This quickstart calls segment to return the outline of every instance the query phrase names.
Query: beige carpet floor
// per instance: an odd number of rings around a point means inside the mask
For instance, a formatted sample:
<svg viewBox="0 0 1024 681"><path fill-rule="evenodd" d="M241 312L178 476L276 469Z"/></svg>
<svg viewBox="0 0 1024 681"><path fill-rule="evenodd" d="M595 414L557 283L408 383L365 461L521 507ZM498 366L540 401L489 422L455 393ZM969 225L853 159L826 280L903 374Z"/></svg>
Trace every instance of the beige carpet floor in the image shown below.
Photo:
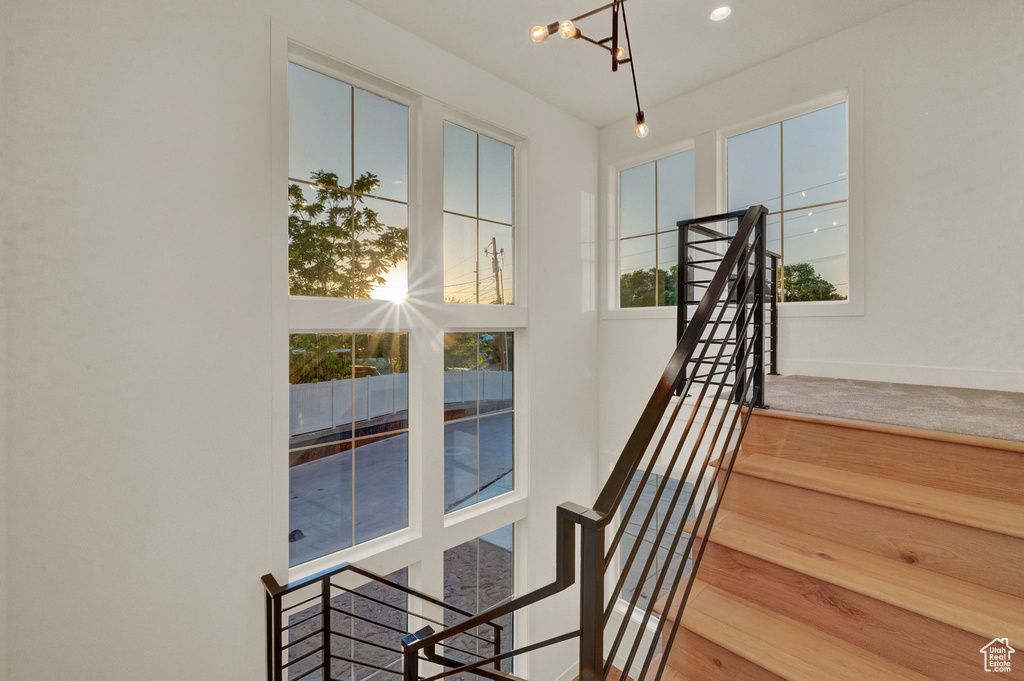
<svg viewBox="0 0 1024 681"><path fill-rule="evenodd" d="M769 376L766 385L766 402L772 409L897 425L932 430L1024 442L1024 393L1004 392L801 376Z"/></svg>

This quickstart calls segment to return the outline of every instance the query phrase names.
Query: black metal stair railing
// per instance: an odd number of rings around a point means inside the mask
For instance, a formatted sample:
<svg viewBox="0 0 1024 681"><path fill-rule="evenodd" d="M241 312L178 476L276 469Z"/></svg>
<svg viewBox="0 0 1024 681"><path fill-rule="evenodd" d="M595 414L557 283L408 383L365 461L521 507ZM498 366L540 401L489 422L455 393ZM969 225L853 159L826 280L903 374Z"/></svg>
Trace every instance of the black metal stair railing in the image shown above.
<svg viewBox="0 0 1024 681"><path fill-rule="evenodd" d="M578 637L580 681L606 681L615 666L638 681L659 681L664 670L739 448L753 408L763 406L766 353L775 361L775 306L777 274L766 248L766 208L754 205L747 210L679 223L681 252L680 331L677 346L592 509L565 502L556 511L556 577L552 583L476 614L465 612L395 582L349 565L282 588L267 575L268 637L268 678L273 681L313 678L319 668L323 681L336 678L329 672L332 661L362 665L381 674L402 676L404 681L434 681L467 674L496 681L520 681L502 669L503 660ZM355 613L332 605L333 593L352 593L331 581L344 570L433 606L459 613L463 621L449 625L414 612L408 605L393 604L406 618L383 629L400 639L386 642L332 629L331 615L350 618ZM580 619L579 629L512 650L501 651L499 618L528 607L575 584L577 563L576 533L579 526ZM466 634L480 638L481 627L493 633L485 639L492 654L460 650L451 643ZM360 657L335 653L332 636L353 644L374 643ZM693 280L686 266L717 264L708 280ZM687 287L704 291L691 315L687 307ZM733 233L711 230L708 223L735 221ZM316 622L320 611L329 615L307 633L295 631L301 623ZM282 627L286 614L303 606L302 616ZM686 480L702 486L688 494ZM379 650L393 657L371 659Z"/></svg>
<svg viewBox="0 0 1024 681"><path fill-rule="evenodd" d="M266 594L267 628L267 663L268 681L314 681L343 680L351 677L364 678L376 672L383 679L404 677L402 640L408 637L414 623L419 635L425 635L431 624L445 628L444 620L453 617L460 619L472 617L473 613L408 587L397 575L386 577L347 563L334 569L282 586L270 574L263 577ZM490 633L467 632L462 635L496 654L501 653L503 626L488 620L481 626ZM475 659L483 659L488 656L448 643L446 650ZM507 679L508 675L480 674L495 679ZM425 614L432 605L436 616ZM493 671L500 672L500 663L495 663Z"/></svg>

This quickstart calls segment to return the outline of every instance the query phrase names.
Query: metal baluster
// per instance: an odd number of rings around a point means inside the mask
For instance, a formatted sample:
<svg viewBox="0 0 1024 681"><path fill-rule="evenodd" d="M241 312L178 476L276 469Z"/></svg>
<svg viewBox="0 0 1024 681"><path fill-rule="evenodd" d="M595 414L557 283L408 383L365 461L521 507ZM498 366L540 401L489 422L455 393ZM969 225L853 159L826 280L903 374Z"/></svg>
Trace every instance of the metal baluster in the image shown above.
<svg viewBox="0 0 1024 681"><path fill-rule="evenodd" d="M757 340L754 351L753 366L754 393L752 397L752 407L764 407L764 338L763 331L764 327L765 273L766 248L765 237L766 218L763 213L755 225L754 250L754 298L757 303L753 309L755 332ZM757 329L762 329L761 335L756 334Z"/></svg>

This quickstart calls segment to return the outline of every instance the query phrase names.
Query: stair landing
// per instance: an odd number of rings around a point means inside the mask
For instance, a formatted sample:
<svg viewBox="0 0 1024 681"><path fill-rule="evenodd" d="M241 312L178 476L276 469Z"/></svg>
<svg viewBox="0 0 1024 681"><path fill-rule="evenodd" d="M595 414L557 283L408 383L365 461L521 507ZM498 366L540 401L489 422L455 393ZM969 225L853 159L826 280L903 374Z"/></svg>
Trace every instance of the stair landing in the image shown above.
<svg viewBox="0 0 1024 681"><path fill-rule="evenodd" d="M766 398L771 408L784 411L818 415L960 434L1024 442L1024 392L1007 392L802 376L767 376L766 381Z"/></svg>

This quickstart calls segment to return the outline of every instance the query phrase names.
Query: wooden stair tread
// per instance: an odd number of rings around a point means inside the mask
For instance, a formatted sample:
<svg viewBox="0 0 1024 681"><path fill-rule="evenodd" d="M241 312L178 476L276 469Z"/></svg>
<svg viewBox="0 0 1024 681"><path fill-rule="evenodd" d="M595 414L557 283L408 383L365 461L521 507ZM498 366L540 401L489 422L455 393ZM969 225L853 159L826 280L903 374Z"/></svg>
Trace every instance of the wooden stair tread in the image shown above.
<svg viewBox="0 0 1024 681"><path fill-rule="evenodd" d="M853 681L897 679L909 681L924 681L926 677L834 637L705 584L698 597L690 601L681 623L689 630L711 641L773 673L790 681L819 681L823 679L838 681Z"/></svg>
<svg viewBox="0 0 1024 681"><path fill-rule="evenodd" d="M622 671L613 665L609 672L606 681L636 681L631 677L622 675ZM666 672L663 676L663 681L667 681L668 676L667 669ZM573 681L580 681L580 677L577 675Z"/></svg>
<svg viewBox="0 0 1024 681"><path fill-rule="evenodd" d="M1017 537L1024 538L1024 506L1008 502L936 489L930 487L796 461L771 455L753 454L743 458L736 463L734 472L836 495Z"/></svg>
<svg viewBox="0 0 1024 681"><path fill-rule="evenodd" d="M756 521L733 512L716 522L711 534L712 542L850 590L986 638L1009 636L1013 640L1024 640L1024 599L990 589L817 537Z"/></svg>
<svg viewBox="0 0 1024 681"><path fill-rule="evenodd" d="M978 436L921 429L909 427L828 416L807 414L766 408L753 411L755 416L856 429L901 436L912 437L972 446L989 448L1024 454L1024 442L997 439Z"/></svg>

